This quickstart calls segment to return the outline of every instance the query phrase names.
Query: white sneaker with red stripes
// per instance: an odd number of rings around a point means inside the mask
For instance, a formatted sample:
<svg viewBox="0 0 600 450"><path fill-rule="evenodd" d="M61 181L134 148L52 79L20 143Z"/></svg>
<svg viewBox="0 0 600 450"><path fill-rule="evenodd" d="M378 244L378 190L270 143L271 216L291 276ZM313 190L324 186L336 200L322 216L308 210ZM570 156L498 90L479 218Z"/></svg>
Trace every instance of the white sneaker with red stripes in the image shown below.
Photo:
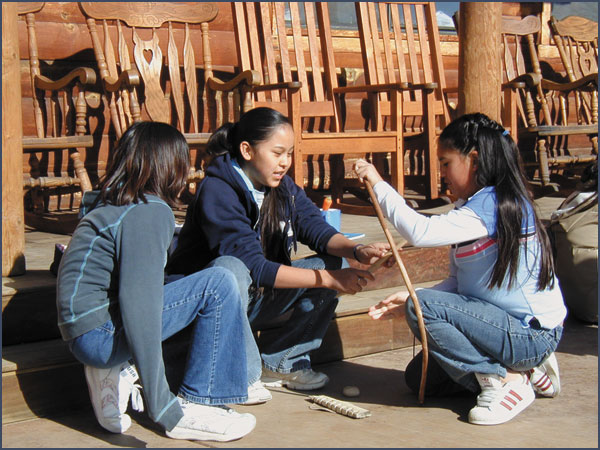
<svg viewBox="0 0 600 450"><path fill-rule="evenodd" d="M498 375L492 374L485 374L475 373L476 377L482 389L477 398L477 404L469 413L468 419L470 423L481 425L494 425L504 423L512 419L530 405L535 400L535 394L528 377L524 374L522 374L521 380L508 382L504 383Z"/></svg>
<svg viewBox="0 0 600 450"><path fill-rule="evenodd" d="M554 397L558 396L561 390L558 363L555 355L553 352L542 364L530 370L528 374L531 382L536 393L546 397Z"/></svg>

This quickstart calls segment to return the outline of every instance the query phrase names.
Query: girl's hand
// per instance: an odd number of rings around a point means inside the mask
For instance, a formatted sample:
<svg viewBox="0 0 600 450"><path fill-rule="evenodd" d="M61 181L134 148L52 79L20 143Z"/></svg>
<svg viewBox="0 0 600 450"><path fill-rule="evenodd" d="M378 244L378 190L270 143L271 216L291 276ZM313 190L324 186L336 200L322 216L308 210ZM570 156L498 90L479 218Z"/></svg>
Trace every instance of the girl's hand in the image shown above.
<svg viewBox="0 0 600 450"><path fill-rule="evenodd" d="M369 181L372 186L375 186L379 181L383 181L382 177L379 174L374 166L363 159L359 159L354 165L354 170L362 183L365 179Z"/></svg>
<svg viewBox="0 0 600 450"><path fill-rule="evenodd" d="M347 269L333 270L328 270L324 271L326 275L323 277L324 287L332 289L345 294L355 294L362 291L362 290L369 280L373 281L375 278L369 271L352 268L345 268Z"/></svg>
<svg viewBox="0 0 600 450"><path fill-rule="evenodd" d="M392 294L377 304L370 307L368 313L372 319L377 320L383 317L389 319L396 317L401 317L403 314L403 310L399 307L404 305L409 295L408 291L399 291L393 294Z"/></svg>
<svg viewBox="0 0 600 450"><path fill-rule="evenodd" d="M389 243L372 243L367 245L363 245L357 248L356 251L357 261L362 264L366 264L370 265L376 262L390 251L390 247Z"/></svg>

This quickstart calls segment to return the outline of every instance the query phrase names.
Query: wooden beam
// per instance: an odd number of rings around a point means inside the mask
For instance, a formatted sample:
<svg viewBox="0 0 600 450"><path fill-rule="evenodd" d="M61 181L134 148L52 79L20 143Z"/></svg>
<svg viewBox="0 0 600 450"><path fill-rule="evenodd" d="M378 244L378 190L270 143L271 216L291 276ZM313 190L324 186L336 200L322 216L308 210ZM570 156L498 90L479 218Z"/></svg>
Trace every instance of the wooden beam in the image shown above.
<svg viewBox="0 0 600 450"><path fill-rule="evenodd" d="M502 6L501 2L461 2L459 13L460 17L459 26L459 92L458 96L459 110L461 114L480 112L495 120L500 121L501 93L501 53L500 38Z"/></svg>
<svg viewBox="0 0 600 450"><path fill-rule="evenodd" d="M8 276L21 275L25 273L25 259L24 252L25 244L24 227L23 176L22 129L20 64L17 21L17 2L2 2L2 9L2 276Z"/></svg>

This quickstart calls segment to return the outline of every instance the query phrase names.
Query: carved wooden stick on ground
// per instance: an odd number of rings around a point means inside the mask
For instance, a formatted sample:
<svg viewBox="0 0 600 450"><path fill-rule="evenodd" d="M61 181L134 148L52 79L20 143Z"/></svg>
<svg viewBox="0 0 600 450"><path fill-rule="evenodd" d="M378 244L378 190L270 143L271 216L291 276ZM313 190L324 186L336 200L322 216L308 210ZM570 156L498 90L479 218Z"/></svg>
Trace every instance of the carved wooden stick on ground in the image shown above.
<svg viewBox="0 0 600 450"><path fill-rule="evenodd" d="M407 271L399 254L398 249L386 224L385 219L370 182L365 179L364 181L381 225L391 248L394 257L400 270L402 277L412 299L417 317L419 330L421 337L422 348L423 354L421 380L418 399L420 404L424 403L425 390L428 361L428 349L426 332L421 308L415 291L409 278Z"/></svg>

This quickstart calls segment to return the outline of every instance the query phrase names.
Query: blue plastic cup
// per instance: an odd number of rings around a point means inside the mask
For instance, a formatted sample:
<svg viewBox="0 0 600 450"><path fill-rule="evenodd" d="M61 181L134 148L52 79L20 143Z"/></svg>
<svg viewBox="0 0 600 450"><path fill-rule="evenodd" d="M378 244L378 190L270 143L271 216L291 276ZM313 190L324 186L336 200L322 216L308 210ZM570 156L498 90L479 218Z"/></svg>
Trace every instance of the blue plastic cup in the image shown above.
<svg viewBox="0 0 600 450"><path fill-rule="evenodd" d="M321 209L321 214L325 221L333 227L339 232L341 231L341 210L337 209L331 209L325 210Z"/></svg>

